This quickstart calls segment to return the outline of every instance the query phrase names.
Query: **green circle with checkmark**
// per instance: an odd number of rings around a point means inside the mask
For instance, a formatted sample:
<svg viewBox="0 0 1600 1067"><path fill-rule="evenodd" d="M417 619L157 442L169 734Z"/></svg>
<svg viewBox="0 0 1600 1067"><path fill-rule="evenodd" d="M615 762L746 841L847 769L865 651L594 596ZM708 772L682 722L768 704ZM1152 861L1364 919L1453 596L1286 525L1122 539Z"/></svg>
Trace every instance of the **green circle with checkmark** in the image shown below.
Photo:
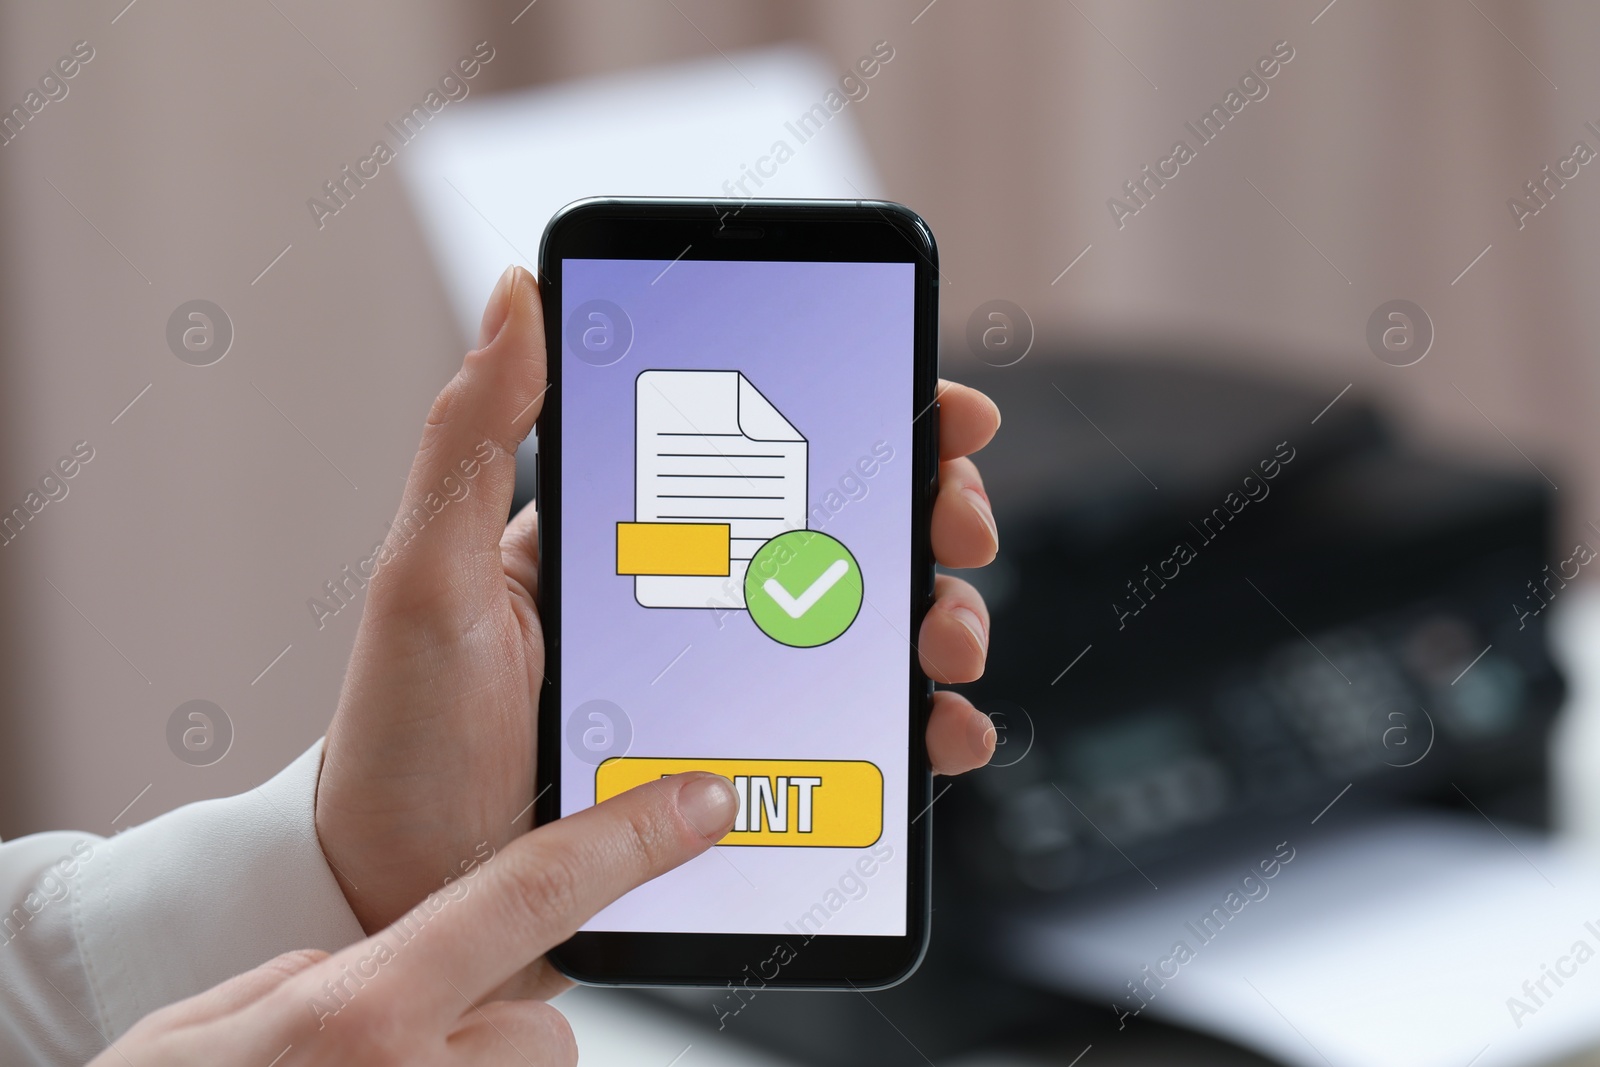
<svg viewBox="0 0 1600 1067"><path fill-rule="evenodd" d="M762 632L779 643L798 648L816 647L835 640L853 624L863 601L863 584L859 566L850 551L837 539L817 531L795 530L776 536L762 545L751 559L744 581L745 602L751 618Z"/></svg>

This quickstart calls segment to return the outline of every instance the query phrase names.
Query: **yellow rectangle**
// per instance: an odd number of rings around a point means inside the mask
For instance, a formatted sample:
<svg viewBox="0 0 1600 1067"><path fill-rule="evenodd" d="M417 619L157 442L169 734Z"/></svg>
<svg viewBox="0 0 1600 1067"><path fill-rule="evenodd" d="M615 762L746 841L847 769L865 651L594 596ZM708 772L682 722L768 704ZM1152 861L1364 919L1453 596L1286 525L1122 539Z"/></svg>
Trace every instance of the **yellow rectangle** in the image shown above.
<svg viewBox="0 0 1600 1067"><path fill-rule="evenodd" d="M617 575L678 576L728 576L730 572L730 524L723 523L617 522Z"/></svg>
<svg viewBox="0 0 1600 1067"><path fill-rule="evenodd" d="M721 840L721 845L862 848L874 844L881 836L883 819L883 779L881 771L871 762L835 760L766 760L621 757L604 761L596 771L596 804L651 780L686 771L709 771L731 779L740 795L740 812L733 831Z"/></svg>

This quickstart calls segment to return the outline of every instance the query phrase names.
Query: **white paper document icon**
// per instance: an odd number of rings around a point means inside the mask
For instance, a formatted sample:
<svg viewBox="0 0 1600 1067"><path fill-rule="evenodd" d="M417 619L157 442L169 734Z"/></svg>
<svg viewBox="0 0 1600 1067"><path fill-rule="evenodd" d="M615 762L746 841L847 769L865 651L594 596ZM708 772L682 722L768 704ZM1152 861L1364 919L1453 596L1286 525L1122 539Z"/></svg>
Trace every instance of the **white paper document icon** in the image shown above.
<svg viewBox="0 0 1600 1067"><path fill-rule="evenodd" d="M636 378L635 437L635 523L631 525L640 548L633 556L644 562L625 571L635 575L635 598L642 607L745 609L743 583L748 562L762 544L778 534L806 526L808 441L740 371L646 370ZM689 524L700 530L666 529L663 524ZM725 544L728 567L720 567ZM623 548L619 531L619 562Z"/></svg>

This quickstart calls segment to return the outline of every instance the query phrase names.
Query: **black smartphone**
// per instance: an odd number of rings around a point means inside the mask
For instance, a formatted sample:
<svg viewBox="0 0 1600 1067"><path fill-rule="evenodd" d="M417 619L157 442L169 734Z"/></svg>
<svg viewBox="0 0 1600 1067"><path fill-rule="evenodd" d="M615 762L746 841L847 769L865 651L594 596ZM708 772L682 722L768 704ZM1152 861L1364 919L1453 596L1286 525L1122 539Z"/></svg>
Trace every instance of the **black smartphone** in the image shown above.
<svg viewBox="0 0 1600 1067"><path fill-rule="evenodd" d="M913 644L933 593L929 524L937 477L937 251L927 224L907 208L889 202L589 199L564 207L544 231L539 262L549 356L549 387L538 423L539 601L548 657L539 718L537 821L544 824L660 776L701 768L727 776L741 796L736 828L710 852L619 899L549 955L561 972L586 983L877 988L908 977L924 954L929 921L930 770L923 741L931 690Z"/></svg>

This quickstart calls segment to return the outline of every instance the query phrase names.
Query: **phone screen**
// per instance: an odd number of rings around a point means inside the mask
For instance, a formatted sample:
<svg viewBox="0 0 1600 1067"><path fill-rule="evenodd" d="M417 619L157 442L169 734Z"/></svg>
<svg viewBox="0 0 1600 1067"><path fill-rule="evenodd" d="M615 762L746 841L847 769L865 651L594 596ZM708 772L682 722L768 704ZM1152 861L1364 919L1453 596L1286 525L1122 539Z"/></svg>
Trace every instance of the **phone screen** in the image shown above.
<svg viewBox="0 0 1600 1067"><path fill-rule="evenodd" d="M586 931L901 936L907 934L908 799L912 736L907 684L912 620L913 417L915 265L903 262L815 262L566 258L562 262L560 597L561 815L679 770L711 769L733 781L742 801L736 829L708 853L623 897L589 921Z"/></svg>

